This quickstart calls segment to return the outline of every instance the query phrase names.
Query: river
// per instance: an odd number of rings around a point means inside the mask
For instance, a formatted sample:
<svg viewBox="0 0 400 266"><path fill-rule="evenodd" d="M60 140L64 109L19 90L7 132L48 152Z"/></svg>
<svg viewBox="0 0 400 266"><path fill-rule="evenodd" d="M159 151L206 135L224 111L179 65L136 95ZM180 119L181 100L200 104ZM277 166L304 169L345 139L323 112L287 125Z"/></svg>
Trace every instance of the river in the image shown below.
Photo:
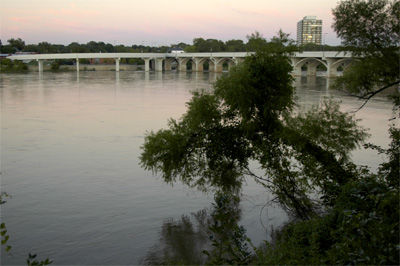
<svg viewBox="0 0 400 266"><path fill-rule="evenodd" d="M9 74L2 73L0 87L1 107L1 191L11 195L1 207L1 222L5 222L10 236L11 254L6 254L2 246L1 265L25 264L29 252L38 254L39 259L51 258L53 265L125 265L140 264L165 241L164 230L189 218L196 228L195 216L210 207L213 201L213 195L206 195L177 183L172 186L166 184L159 178L139 166L140 147L143 143L145 132L165 128L169 117L178 118L187 110L185 104L191 97L190 91L203 88L211 91L212 84L221 73L163 72L85 72ZM279 207L266 204L273 197L249 179L243 190L241 223L246 227L248 236L257 244L268 237L267 229L281 225L288 217ZM328 78L318 77L298 77L295 82L301 110L306 110L330 94L343 101L342 108L350 111L360 104L356 99L327 89ZM370 128L371 142L386 147L389 141L387 132L392 105L384 98L376 97L355 115L362 120L361 125ZM357 163L370 166L374 171L383 159L373 151L354 151L354 158Z"/></svg>

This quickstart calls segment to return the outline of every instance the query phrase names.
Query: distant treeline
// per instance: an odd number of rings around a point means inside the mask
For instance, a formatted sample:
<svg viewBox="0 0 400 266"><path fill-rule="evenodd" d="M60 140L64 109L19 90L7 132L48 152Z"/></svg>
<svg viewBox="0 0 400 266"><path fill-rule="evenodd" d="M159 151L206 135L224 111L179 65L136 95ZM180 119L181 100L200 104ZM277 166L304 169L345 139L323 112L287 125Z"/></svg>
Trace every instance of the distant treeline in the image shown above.
<svg viewBox="0 0 400 266"><path fill-rule="evenodd" d="M224 42L216 39L211 39L195 38L192 45L182 42L168 46L156 46L134 45L130 46L120 45L113 45L109 43L91 41L85 44L81 44L77 42L73 42L68 45L56 44L52 44L48 42L41 42L37 44L31 44L25 45L25 42L21 38L7 40L7 44L3 45L0 39L0 49L2 54L9 54L19 52L33 52L42 54L53 53L115 53L166 53L173 48L180 48L187 52L238 52L255 51L255 43L260 41L260 36L262 41L267 41L257 32L254 34L247 36L248 41L246 43L242 40L236 39ZM340 48L336 46L308 44L301 47L302 50L307 51L336 51Z"/></svg>

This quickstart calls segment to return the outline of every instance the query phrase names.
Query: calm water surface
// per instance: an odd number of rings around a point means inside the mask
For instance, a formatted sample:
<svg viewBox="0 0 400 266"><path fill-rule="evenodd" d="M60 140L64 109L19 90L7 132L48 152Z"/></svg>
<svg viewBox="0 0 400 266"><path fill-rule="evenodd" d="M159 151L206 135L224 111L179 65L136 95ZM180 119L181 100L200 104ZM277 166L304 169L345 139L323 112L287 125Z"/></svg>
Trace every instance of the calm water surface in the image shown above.
<svg viewBox="0 0 400 266"><path fill-rule="evenodd" d="M1 253L1 265L24 264L28 253L38 253L39 259L50 258L54 261L53 265L103 264L114 265L138 264L161 245L165 228L178 223L187 216L196 224L192 215L210 207L214 197L185 187L178 183L171 187L139 166L140 147L143 143L145 132L166 127L168 117L179 118L186 110L185 104L191 97L190 91L202 88L212 90L212 84L220 74L172 72L162 73L128 72L73 72L69 73L57 73L1 74L0 92L1 98L1 190L13 195L1 208L1 221L6 223L12 249L11 255ZM278 226L288 217L277 207L264 207L272 197L249 179L243 191L241 223L247 228L247 235L259 244L268 234L265 229ZM383 98L376 98L356 115L363 120L361 124L369 128L372 135L371 142L386 147L388 143L387 125L391 112L391 105ZM306 110L333 92L326 89L328 80L322 77L311 78L301 77L296 82L302 110ZM357 151L353 154L357 162L375 169L383 159L372 151ZM358 103L355 99L342 96L335 91L335 96L343 100L343 110L353 110Z"/></svg>

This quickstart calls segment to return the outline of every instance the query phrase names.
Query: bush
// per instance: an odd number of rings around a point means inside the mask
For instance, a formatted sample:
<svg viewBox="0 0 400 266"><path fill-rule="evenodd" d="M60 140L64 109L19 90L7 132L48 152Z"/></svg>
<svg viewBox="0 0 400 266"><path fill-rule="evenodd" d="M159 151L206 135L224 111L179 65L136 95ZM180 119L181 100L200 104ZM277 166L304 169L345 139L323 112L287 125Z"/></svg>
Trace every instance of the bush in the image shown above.
<svg viewBox="0 0 400 266"><path fill-rule="evenodd" d="M51 64L51 70L56 71L60 69L60 65L59 64L57 61L53 61Z"/></svg>
<svg viewBox="0 0 400 266"><path fill-rule="evenodd" d="M8 72L24 72L28 70L28 66L21 61L15 60L13 61L9 59L4 59L0 61L1 71Z"/></svg>
<svg viewBox="0 0 400 266"><path fill-rule="evenodd" d="M400 248L399 241L399 190L391 189L386 185L371 178L367 180L352 181L345 185L332 210L325 215L316 217L310 220L288 224L285 228L276 234L274 243L267 243L267 247L263 250L256 250L258 255L257 263L266 264L355 264L382 265L399 265L399 252Z"/></svg>
<svg viewBox="0 0 400 266"><path fill-rule="evenodd" d="M372 180L364 180L348 184L338 199L334 212L338 218L338 228L331 233L335 243L329 252L329 256L332 262L338 264L358 264L360 263L373 265L371 264L399 265L399 253L400 249L399 240L399 190L391 189L385 184Z"/></svg>

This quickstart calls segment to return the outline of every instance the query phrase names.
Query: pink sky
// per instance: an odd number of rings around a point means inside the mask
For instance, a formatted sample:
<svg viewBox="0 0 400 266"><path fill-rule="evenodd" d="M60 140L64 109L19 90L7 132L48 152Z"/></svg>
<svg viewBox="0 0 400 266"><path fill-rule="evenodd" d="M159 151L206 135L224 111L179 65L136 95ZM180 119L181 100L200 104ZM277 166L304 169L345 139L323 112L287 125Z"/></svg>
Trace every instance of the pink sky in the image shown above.
<svg viewBox="0 0 400 266"><path fill-rule="evenodd" d="M326 44L339 45L340 41L331 28L333 20L331 9L336 7L338 0L187 0L0 0L1 34L1 39L3 43L12 38L21 38L28 44L35 44L44 41L54 44L62 44L66 45L72 42L86 43L90 41L102 41L106 43L127 45L142 44L155 46L168 45L179 42L183 42L191 44L194 38L213 38L225 41L233 39L241 39L246 41L246 36L257 31L261 33L268 39L274 36L277 31L281 29L295 39L297 22L307 15L313 15L323 20L323 31L326 35Z"/></svg>

